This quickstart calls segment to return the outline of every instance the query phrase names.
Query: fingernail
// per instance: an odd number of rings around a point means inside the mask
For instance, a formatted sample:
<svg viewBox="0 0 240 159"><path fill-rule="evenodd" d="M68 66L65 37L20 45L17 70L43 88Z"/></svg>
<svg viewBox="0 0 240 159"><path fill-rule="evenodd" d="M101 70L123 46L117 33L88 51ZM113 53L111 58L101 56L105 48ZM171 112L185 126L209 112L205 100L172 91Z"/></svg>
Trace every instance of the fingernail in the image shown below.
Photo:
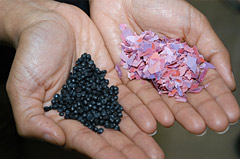
<svg viewBox="0 0 240 159"><path fill-rule="evenodd" d="M55 139L56 138L51 135L49 134L44 134L43 136L43 140L50 143L57 144L58 144L58 141Z"/></svg>
<svg viewBox="0 0 240 159"><path fill-rule="evenodd" d="M224 134L229 130L229 125L225 130L221 132L218 132L216 133L221 135Z"/></svg>
<svg viewBox="0 0 240 159"><path fill-rule="evenodd" d="M232 73L232 78L235 82L235 78L233 72Z"/></svg>
<svg viewBox="0 0 240 159"><path fill-rule="evenodd" d="M237 124L239 121L238 119L236 122L228 124L232 126Z"/></svg>
<svg viewBox="0 0 240 159"><path fill-rule="evenodd" d="M208 129L207 129L201 134L195 136L200 136L198 137L203 136L207 133L207 131Z"/></svg>
<svg viewBox="0 0 240 159"><path fill-rule="evenodd" d="M157 134L158 130L157 130L151 134L149 134L149 136L153 136Z"/></svg>
<svg viewBox="0 0 240 159"><path fill-rule="evenodd" d="M236 82L235 79L233 71L232 73L232 79L234 83Z"/></svg>

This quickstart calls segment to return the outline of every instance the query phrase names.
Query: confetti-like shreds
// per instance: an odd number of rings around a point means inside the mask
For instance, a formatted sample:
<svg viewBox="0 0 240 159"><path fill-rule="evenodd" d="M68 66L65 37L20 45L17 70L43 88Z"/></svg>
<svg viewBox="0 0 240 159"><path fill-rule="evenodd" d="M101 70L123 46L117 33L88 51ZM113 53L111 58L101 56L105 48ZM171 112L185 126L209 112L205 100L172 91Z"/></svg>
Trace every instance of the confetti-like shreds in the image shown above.
<svg viewBox="0 0 240 159"><path fill-rule="evenodd" d="M187 101L186 96L187 92L195 93L199 92L205 87L199 84L203 81L205 74L209 68L215 68L213 65L205 61L203 56L198 53L196 46L190 47L186 42L182 43L179 39L167 39L169 38L160 39L157 34L151 31L145 31L138 35L130 30L125 24L121 24L120 29L122 32L121 37L122 41L121 46L122 51L120 56L121 60L121 64L124 69L128 69L128 76L130 80L137 79L147 79L151 81L156 88L160 94L168 94L168 96L175 96L177 101L185 102Z"/></svg>

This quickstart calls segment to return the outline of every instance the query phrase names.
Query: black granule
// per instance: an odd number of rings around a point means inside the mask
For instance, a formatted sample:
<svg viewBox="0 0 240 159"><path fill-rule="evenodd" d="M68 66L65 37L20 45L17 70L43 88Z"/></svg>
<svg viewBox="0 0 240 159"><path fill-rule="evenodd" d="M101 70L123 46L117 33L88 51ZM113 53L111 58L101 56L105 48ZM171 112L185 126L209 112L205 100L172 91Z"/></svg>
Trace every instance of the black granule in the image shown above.
<svg viewBox="0 0 240 159"><path fill-rule="evenodd" d="M64 116L65 119L72 119L77 120L90 129L99 134L103 133L104 129L98 126L114 129L120 132L120 128L118 125L121 120L123 108L118 102L118 96L119 91L118 87L114 86L108 87L109 82L110 81L104 78L107 72L106 70L102 70L98 69L94 63L89 54L85 53L76 61L76 64L73 68L67 80L65 85L63 85L60 94L55 94L52 100L50 106L45 106L44 109L45 112L52 110L57 110L60 116Z"/></svg>

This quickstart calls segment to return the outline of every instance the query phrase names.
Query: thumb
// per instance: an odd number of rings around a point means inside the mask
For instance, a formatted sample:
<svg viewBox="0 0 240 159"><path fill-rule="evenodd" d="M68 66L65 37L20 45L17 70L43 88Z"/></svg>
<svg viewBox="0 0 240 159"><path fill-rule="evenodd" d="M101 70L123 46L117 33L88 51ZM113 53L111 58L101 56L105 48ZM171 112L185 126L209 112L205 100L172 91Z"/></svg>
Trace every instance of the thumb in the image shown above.
<svg viewBox="0 0 240 159"><path fill-rule="evenodd" d="M57 124L54 120L44 115L43 104L41 99L42 93L39 93L39 89L32 87L33 89L30 90L32 84L28 81L28 85L26 88L26 82L24 78L22 80L20 77L16 78L17 76L15 72L13 75L13 69L12 69L8 79L7 86L7 90L10 101L12 106L13 114L15 119L17 130L20 136L37 138L42 139L53 144L62 145L65 143L65 136L63 131ZM35 89L37 91L31 91Z"/></svg>

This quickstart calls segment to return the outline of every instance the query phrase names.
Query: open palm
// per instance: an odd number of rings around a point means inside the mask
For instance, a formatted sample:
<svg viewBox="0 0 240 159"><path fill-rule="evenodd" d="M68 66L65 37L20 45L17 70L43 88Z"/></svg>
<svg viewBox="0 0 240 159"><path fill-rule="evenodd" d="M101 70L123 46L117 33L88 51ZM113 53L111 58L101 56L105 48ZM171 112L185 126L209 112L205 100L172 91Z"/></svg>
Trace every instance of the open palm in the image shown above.
<svg viewBox="0 0 240 159"><path fill-rule="evenodd" d="M176 102L174 98L170 98L166 95L159 96L158 92L154 88L150 83L146 82L142 84L141 80L136 80L130 81L125 75L121 81L142 100L138 104L124 109L130 115L133 111L139 115L133 116L135 121L143 130L147 130L140 126L143 121L151 123L153 129L155 122L147 116L152 113L158 122L165 126L171 126L174 122L174 118L184 127L192 133L199 134L203 132L207 126L213 130L219 132L223 131L227 128L229 123L239 120L239 107L234 97L231 92L235 87L235 83L231 71L230 59L227 51L212 29L205 17L187 2L180 0L156 0L152 1L138 0L118 0L114 1L108 0L93 0L90 5L91 13L91 17L99 29L106 44L108 50L115 64L119 63L120 59L119 56L121 51L119 47L121 40L120 36L121 32L119 28L119 24L125 24L136 33L140 33L144 30L152 30L160 35L160 37L166 36L172 38L180 38L191 45L196 45L199 49L200 53L209 61L216 66L217 70L209 70L203 82L204 85L208 84L209 86L198 94L193 94L189 93L187 98L188 102L184 103ZM128 97L125 97L127 102Z"/></svg>
<svg viewBox="0 0 240 159"><path fill-rule="evenodd" d="M110 85L116 85L120 87L120 101L125 100L126 96L132 97L131 101L126 101L124 104L131 106L140 101L136 96L123 85L114 69L114 65L108 53L100 34L88 16L79 9L69 5L52 1L47 2L42 5L43 9L32 13L34 19L26 19L32 22L28 24L22 32L16 45L16 56L14 60L8 81L7 86L8 93L10 98L19 134L23 136L41 138L49 142L71 148L86 154L93 158L163 158L163 153L154 140L139 129L128 115L124 112L121 124L121 132L107 129L103 134L99 135L95 133L77 121L71 120L65 120L55 111L50 111L45 113L42 106L49 105L52 98L55 93L60 91L68 76L69 72L74 65L76 60L85 52L90 53L97 66L101 69L107 70L106 78L110 80ZM26 4L26 6L31 6L31 4Z"/></svg>

